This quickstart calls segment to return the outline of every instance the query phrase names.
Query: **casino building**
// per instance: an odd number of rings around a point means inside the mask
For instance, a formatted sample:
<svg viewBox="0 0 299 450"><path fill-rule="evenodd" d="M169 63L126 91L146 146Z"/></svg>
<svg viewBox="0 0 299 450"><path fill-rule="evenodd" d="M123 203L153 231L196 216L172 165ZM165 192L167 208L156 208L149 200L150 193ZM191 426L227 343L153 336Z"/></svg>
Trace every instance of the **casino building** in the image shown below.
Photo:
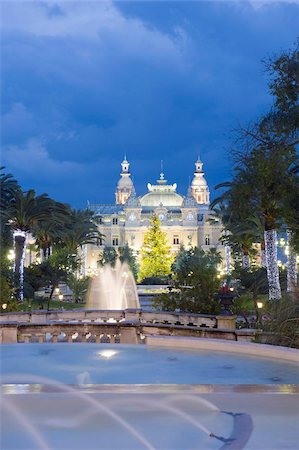
<svg viewBox="0 0 299 450"><path fill-rule="evenodd" d="M195 164L194 177L186 195L181 194L177 192L177 184L168 184L162 171L156 184L147 183L147 193L142 196L137 196L129 169L130 165L125 157L121 165L122 169L116 188L115 196L116 200L115 204L89 204L89 208L96 212L100 218L99 230L105 237L96 245L87 245L83 250L83 274L92 275L98 273L97 261L100 253L104 246L109 246L117 248L128 244L138 257L142 246L145 233L150 224L150 220L154 214L158 215L163 230L167 235L172 252L176 253L182 244L185 248L192 246L200 247L205 251L211 248L217 248L224 257L224 247L219 241L222 229L221 223L211 219L212 212L209 207L210 201L210 194L203 170L203 164L199 158Z"/></svg>

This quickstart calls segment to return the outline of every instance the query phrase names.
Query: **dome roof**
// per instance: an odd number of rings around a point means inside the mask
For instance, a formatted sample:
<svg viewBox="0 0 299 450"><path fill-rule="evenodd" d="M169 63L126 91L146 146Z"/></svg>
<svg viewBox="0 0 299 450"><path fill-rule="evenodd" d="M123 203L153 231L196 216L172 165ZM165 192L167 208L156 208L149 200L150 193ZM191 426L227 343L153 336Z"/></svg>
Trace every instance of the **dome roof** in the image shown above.
<svg viewBox="0 0 299 450"><path fill-rule="evenodd" d="M130 177L122 175L122 176L119 180L117 184L117 189L126 189L131 190L133 186L133 183Z"/></svg>
<svg viewBox="0 0 299 450"><path fill-rule="evenodd" d="M140 200L141 206L148 206L157 207L161 205L166 206L181 206L183 202L183 197L180 195L174 192L158 191L153 191L144 195Z"/></svg>
<svg viewBox="0 0 299 450"><path fill-rule="evenodd" d="M207 187L207 182L203 175L203 173L202 176L196 176L192 181L192 186L195 187ZM202 174L197 174L197 175L201 175Z"/></svg>

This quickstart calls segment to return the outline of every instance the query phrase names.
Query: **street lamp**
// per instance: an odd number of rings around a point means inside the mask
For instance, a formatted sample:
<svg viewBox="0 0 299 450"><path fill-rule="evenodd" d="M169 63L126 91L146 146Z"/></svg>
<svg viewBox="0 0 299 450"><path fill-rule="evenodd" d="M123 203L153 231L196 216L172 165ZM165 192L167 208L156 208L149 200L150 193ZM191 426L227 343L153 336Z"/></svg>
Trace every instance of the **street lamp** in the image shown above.
<svg viewBox="0 0 299 450"><path fill-rule="evenodd" d="M257 326L261 326L261 318L262 320L261 309L262 309L264 305L262 301L258 301L256 302L257 310Z"/></svg>
<svg viewBox="0 0 299 450"><path fill-rule="evenodd" d="M63 299L63 294L59 294L59 295L58 297L61 302Z"/></svg>

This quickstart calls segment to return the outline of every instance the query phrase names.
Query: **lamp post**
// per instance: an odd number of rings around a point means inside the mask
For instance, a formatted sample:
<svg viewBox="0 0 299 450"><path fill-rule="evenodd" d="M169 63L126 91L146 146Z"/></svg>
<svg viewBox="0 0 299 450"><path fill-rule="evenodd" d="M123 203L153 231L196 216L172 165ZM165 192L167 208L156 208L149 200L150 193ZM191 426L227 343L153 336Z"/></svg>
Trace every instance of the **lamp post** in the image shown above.
<svg viewBox="0 0 299 450"><path fill-rule="evenodd" d="M260 326L261 328L262 322L262 314L261 309L262 309L264 305L263 306L263 302L259 301L256 301L257 313L257 324L258 328Z"/></svg>

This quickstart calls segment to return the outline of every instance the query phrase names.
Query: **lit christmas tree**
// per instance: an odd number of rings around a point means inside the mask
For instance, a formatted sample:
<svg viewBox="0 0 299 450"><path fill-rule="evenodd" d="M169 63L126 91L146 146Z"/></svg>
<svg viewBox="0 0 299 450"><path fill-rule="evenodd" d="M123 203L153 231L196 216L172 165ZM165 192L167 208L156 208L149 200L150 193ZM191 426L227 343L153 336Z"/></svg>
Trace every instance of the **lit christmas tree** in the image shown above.
<svg viewBox="0 0 299 450"><path fill-rule="evenodd" d="M139 277L140 281L149 277L163 277L168 276L171 272L171 266L173 261L173 257L170 252L171 247L167 244L167 237L166 233L162 231L159 219L157 215L154 215L149 228L144 237L144 242L141 251L141 265Z"/></svg>

